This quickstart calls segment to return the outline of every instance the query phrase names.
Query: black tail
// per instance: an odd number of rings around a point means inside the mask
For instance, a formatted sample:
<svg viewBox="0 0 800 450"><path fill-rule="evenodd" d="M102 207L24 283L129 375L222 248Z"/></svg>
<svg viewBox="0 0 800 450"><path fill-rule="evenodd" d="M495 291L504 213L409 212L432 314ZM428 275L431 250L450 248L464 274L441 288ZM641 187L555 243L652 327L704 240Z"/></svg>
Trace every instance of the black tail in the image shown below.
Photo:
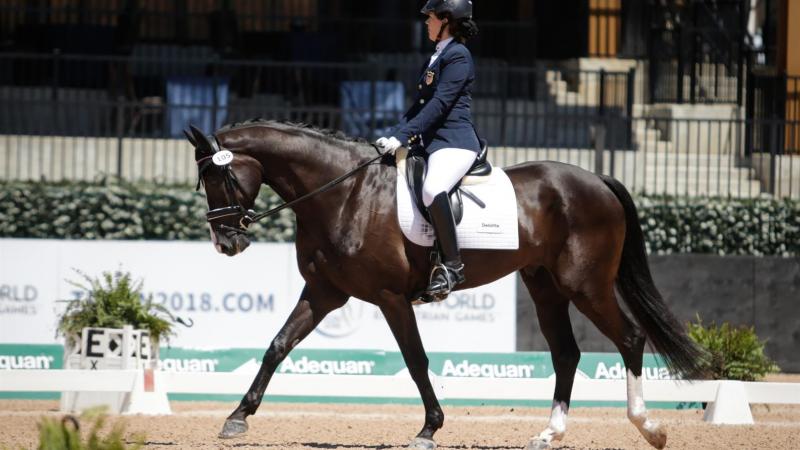
<svg viewBox="0 0 800 450"><path fill-rule="evenodd" d="M602 181L611 189L623 206L626 218L626 234L616 284L618 290L638 323L644 330L651 344L664 358L669 369L674 373L689 379L703 377L705 353L697 344L688 337L683 327L669 309L654 284L647 259L643 234L639 221L635 205L628 191L619 181L607 176L601 176Z"/></svg>

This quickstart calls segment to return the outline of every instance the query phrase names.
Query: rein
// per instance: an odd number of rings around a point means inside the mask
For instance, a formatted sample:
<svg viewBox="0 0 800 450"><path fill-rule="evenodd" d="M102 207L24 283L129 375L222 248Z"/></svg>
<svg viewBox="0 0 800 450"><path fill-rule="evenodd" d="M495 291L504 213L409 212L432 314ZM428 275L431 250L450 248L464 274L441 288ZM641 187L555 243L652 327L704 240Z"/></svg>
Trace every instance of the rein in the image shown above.
<svg viewBox="0 0 800 450"><path fill-rule="evenodd" d="M247 227L251 224L276 214L282 210L293 206L318 194L324 193L374 162L387 156L388 152L383 154L375 143L370 143L378 155L362 163L355 168L316 189L289 202L284 203L265 212L259 213L246 209L240 204L209 210L206 215L209 222L234 215L240 216L239 229L220 223L220 228L238 233L247 233ZM225 189L242 190L238 180L228 164L222 167L225 171ZM213 154L196 161L199 167L199 177L197 187L199 189L203 174L212 163ZM210 143L215 154L221 151L215 135Z"/></svg>
<svg viewBox="0 0 800 450"><path fill-rule="evenodd" d="M307 199L313 196L327 191L367 166L384 157L387 153L381 153L377 146L373 144L371 144L379 154L377 156L361 164L355 168L341 176L329 182L313 191L306 194L292 201L283 203L283 204L268 211L254 215L251 220L255 222L275 214L284 209L290 207Z"/></svg>

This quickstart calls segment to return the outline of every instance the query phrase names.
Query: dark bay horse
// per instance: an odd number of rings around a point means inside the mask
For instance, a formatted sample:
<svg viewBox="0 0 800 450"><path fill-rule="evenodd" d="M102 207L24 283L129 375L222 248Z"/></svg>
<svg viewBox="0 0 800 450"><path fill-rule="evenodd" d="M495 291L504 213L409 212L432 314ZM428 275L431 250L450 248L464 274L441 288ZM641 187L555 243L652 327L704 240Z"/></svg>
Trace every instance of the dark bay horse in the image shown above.
<svg viewBox="0 0 800 450"><path fill-rule="evenodd" d="M666 445L666 432L647 416L642 393L642 359L646 339L663 356L670 369L687 377L697 376L702 355L665 304L652 281L635 206L628 192L618 181L569 165L553 162L524 163L507 169L518 199L519 250L463 250L467 281L459 289L479 286L518 270L534 301L540 326L550 348L557 377L549 426L528 442L528 449L549 448L551 442L564 436L572 386L580 355L572 330L568 310L570 301L618 347L627 369L628 417L650 444L659 449ZM306 284L291 315L270 344L254 382L224 425L219 437L235 437L247 432L246 418L255 413L278 363L331 312L355 296L380 308L398 344L411 375L420 392L425 411L424 425L411 444L412 448L434 448L433 434L443 425L444 417L428 376L428 361L417 327L410 297L426 286L430 267L429 250L409 242L399 228L396 207L396 167L375 161L331 189L293 205L297 223L296 242L298 265ZM285 202L298 199L375 157L373 146L302 126L275 122L253 121L222 128L210 137L195 129L187 135L194 146L207 198L212 239L218 251L233 257L250 245L245 231L248 221L246 210L251 208L262 184L268 184ZM234 155L229 165L208 164L216 153L229 157ZM635 319L631 319L619 307L614 286Z"/></svg>

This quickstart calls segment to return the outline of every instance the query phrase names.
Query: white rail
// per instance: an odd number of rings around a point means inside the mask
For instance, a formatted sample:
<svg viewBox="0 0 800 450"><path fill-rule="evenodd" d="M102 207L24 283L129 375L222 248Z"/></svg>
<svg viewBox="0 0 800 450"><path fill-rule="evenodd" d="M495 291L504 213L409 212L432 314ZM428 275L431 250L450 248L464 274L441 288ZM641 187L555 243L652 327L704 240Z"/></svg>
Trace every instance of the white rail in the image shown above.
<svg viewBox="0 0 800 450"><path fill-rule="evenodd" d="M152 383L144 381L144 372L136 370L7 370L0 372L0 391L19 392L50 392L73 391L126 392L165 396L169 393L196 394L245 394L255 375L248 373L207 373L153 372ZM706 419L715 423L753 423L747 405L757 403L784 404L800 404L800 383L745 382L727 381L644 381L645 398L649 401L708 402L717 405L707 410ZM366 397L419 398L417 388L408 376L310 375L275 374L267 391L269 395L327 397ZM439 399L550 400L554 389L554 379L436 377L432 380ZM573 401L626 401L626 380L603 380L575 379L572 396ZM135 411L148 412L146 406ZM733 414L736 418L723 418ZM144 392L151 387L153 392Z"/></svg>

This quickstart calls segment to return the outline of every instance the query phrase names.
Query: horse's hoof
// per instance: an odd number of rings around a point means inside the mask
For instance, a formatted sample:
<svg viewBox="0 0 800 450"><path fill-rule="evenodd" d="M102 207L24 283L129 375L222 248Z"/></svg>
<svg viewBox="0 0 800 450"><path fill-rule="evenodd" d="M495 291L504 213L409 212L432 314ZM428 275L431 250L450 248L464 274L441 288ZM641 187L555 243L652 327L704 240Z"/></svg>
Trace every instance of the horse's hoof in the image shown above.
<svg viewBox="0 0 800 450"><path fill-rule="evenodd" d="M547 450L551 449L550 443L540 438L535 438L530 440L528 444L525 448L525 450Z"/></svg>
<svg viewBox="0 0 800 450"><path fill-rule="evenodd" d="M245 420L235 419L227 419L224 425L222 430L219 434L218 437L222 439L228 439L243 436L248 430L248 426Z"/></svg>
<svg viewBox="0 0 800 450"><path fill-rule="evenodd" d="M654 430L644 435L645 439L654 447L659 450L664 448L666 446L667 438L667 434L660 426Z"/></svg>
<svg viewBox="0 0 800 450"><path fill-rule="evenodd" d="M436 443L432 440L424 438L417 437L408 445L407 449L422 450L432 450L437 447Z"/></svg>

